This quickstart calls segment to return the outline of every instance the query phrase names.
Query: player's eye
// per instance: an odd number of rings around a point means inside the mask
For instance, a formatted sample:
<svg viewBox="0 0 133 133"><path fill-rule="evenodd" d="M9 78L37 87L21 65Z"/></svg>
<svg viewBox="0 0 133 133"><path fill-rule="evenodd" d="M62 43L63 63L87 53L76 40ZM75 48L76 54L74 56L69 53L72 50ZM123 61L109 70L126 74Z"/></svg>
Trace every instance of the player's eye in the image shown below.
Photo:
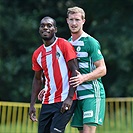
<svg viewBox="0 0 133 133"><path fill-rule="evenodd" d="M81 20L79 19L75 19L76 22L77 20L77 22Z"/></svg>
<svg viewBox="0 0 133 133"><path fill-rule="evenodd" d="M46 25L49 27L47 28L50 28L54 25L51 24Z"/></svg>
<svg viewBox="0 0 133 133"><path fill-rule="evenodd" d="M45 27L43 26L45 25L40 25L41 28Z"/></svg>

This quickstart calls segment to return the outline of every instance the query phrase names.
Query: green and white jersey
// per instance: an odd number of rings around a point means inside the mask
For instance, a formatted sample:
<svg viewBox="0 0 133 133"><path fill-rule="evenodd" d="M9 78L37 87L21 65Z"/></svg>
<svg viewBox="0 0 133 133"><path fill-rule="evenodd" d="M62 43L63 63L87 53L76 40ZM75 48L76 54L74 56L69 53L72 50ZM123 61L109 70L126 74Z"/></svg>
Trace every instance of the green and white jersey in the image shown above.
<svg viewBox="0 0 133 133"><path fill-rule="evenodd" d="M81 74L86 74L91 72L96 68L94 64L94 62L98 61L99 60L103 59L103 56L100 50L100 45L98 41L86 33L84 32L77 40L73 41L72 42L72 38L68 38L70 39L67 41L71 42L75 49L77 54L77 57L79 65L79 70ZM99 79L91 81L88 81L83 83L77 87L77 94L79 101L80 99L91 98L105 98L105 94L104 87L102 83L101 78L99 78Z"/></svg>

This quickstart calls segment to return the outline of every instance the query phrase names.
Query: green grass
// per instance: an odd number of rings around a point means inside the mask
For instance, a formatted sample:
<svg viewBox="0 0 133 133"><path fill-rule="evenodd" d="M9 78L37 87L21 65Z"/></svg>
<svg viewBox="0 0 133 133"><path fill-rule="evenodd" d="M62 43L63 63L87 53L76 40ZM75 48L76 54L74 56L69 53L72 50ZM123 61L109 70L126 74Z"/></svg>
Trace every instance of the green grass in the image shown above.
<svg viewBox="0 0 133 133"><path fill-rule="evenodd" d="M21 124L9 125L0 125L0 133L37 133L37 122L36 124L25 126L27 125L22 126ZM103 127L99 127L98 126L97 131L96 133L133 133L133 131L128 131L125 129L126 130L122 130L115 128L116 129L111 128L113 129L104 130L104 129ZM75 128L71 128L69 124L68 124L66 128L65 133L78 133L78 130Z"/></svg>

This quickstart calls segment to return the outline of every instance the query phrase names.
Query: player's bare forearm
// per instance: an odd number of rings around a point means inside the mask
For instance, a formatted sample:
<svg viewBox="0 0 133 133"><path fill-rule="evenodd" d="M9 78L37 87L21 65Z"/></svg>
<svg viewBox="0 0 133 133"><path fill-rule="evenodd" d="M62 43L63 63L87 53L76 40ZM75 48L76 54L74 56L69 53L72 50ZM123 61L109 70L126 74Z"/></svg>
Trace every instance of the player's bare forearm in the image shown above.
<svg viewBox="0 0 133 133"><path fill-rule="evenodd" d="M41 89L42 83L41 78L36 78L38 77L34 76L32 86L31 100L30 105L29 111L30 119L33 121L37 122L38 121L36 117L36 110L34 106L36 101L37 96L39 92Z"/></svg>
<svg viewBox="0 0 133 133"><path fill-rule="evenodd" d="M97 61L94 63L96 67L97 68L90 73L83 75L84 81L90 81L95 80L102 77L106 75L106 73L107 69L106 71L106 66L104 60L104 59Z"/></svg>
<svg viewBox="0 0 133 133"><path fill-rule="evenodd" d="M72 87L77 87L78 86L84 82L86 81L90 81L95 80L104 76L105 74L106 76L106 68L104 60L103 59L98 61L97 61L94 63L96 67L96 69L91 72L86 74L82 74L78 71L76 71L77 75L75 77L71 77L69 83L70 81L70 85L74 86Z"/></svg>
<svg viewBox="0 0 133 133"><path fill-rule="evenodd" d="M41 90L42 82L41 78L38 78L38 75L37 77L35 73L33 80L32 86L32 90L31 99L29 111L30 119L33 121L38 121L36 117L36 110L34 106L36 101L37 96L40 90Z"/></svg>
<svg viewBox="0 0 133 133"><path fill-rule="evenodd" d="M42 81L40 80L38 80L34 78L33 81L32 88L31 101L31 105L34 105L36 101L36 99L42 87Z"/></svg>
<svg viewBox="0 0 133 133"><path fill-rule="evenodd" d="M42 71L35 71L35 72L32 85L32 89L31 100L31 104L29 105L33 106L34 106L34 105L36 101L37 96L40 91L42 87Z"/></svg>

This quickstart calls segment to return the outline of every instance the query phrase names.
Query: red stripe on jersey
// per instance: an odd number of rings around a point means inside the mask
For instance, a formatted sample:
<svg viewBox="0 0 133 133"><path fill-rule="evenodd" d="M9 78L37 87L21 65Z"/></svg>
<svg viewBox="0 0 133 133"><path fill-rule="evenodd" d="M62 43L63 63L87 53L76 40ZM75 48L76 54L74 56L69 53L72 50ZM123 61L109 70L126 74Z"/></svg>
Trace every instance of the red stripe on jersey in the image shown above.
<svg viewBox="0 0 133 133"><path fill-rule="evenodd" d="M47 67L47 63L46 63L46 56L45 56L47 53L46 53L46 50L44 49L44 52L42 52L42 60L41 61L42 66L44 68L44 74L47 77L47 86L48 86L48 89L47 92L46 92L45 97L46 97L44 101L45 104L48 104L48 101L49 101L49 96L50 96L50 79L49 80L48 67ZM46 98L48 98L46 99Z"/></svg>
<svg viewBox="0 0 133 133"><path fill-rule="evenodd" d="M52 64L54 69L55 69L53 72L56 86L57 90L56 89L55 95L54 102L58 102L61 101L62 86L62 78L59 65L58 60L58 53L55 52L57 52L56 47L56 45L53 46L52 57L53 62L54 60L53 64Z"/></svg>

